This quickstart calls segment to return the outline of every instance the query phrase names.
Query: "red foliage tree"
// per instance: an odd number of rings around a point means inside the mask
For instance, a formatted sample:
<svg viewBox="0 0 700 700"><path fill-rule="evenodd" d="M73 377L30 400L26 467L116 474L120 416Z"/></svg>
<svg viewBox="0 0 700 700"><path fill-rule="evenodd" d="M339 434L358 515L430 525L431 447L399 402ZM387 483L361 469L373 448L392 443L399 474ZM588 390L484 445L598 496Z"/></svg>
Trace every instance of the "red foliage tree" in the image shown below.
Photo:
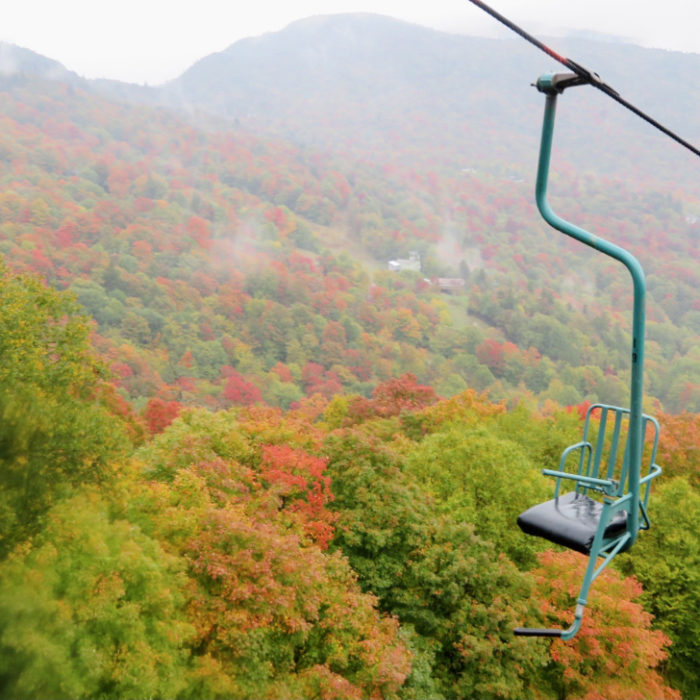
<svg viewBox="0 0 700 700"><path fill-rule="evenodd" d="M396 415L404 411L413 411L422 409L438 401L438 397L432 387L418 384L416 376L411 373L406 373L400 377L391 379L378 385L373 392L373 398L378 414L385 416Z"/></svg>
<svg viewBox="0 0 700 700"><path fill-rule="evenodd" d="M700 483L700 458L697 447L700 443L700 414L684 412L678 415L658 414L661 429L657 462L663 466L665 474L671 476L682 475L688 478L691 483L697 487Z"/></svg>
<svg viewBox="0 0 700 700"><path fill-rule="evenodd" d="M237 405L245 406L262 401L261 391L255 385L248 381L239 373L231 369L228 373L228 378L224 390L223 395L225 399Z"/></svg>
<svg viewBox="0 0 700 700"><path fill-rule="evenodd" d="M285 363L277 362L271 369L279 378L282 382L293 382L293 377L289 368Z"/></svg>
<svg viewBox="0 0 700 700"><path fill-rule="evenodd" d="M309 396L316 392L317 387L323 382L324 369L322 365L312 362L307 362L302 369L302 380L306 394Z"/></svg>
<svg viewBox="0 0 700 700"><path fill-rule="evenodd" d="M398 378L393 378L378 385L374 390L372 399L356 398L348 408L348 417L351 422L358 422L375 416L386 418L408 412L420 410L435 403L439 400L432 387L418 384L417 379L412 373L407 373Z"/></svg>
<svg viewBox="0 0 700 700"><path fill-rule="evenodd" d="M161 433L172 423L182 410L183 406L180 402L174 401L167 401L157 397L153 397L148 402L144 410L143 416L146 422L149 431L153 434Z"/></svg>
<svg viewBox="0 0 700 700"><path fill-rule="evenodd" d="M333 526L335 515L326 509L326 505L334 499L331 489L330 478L324 474L327 466L326 460L309 454L303 450L284 445L265 445L262 451L261 469L262 477L275 489L289 511L299 513L302 517L305 531L322 549L326 549L334 533Z"/></svg>
<svg viewBox="0 0 700 700"><path fill-rule="evenodd" d="M187 234L195 240L200 247L207 249L211 248L210 229L209 222L198 216L193 216L187 221L186 228Z"/></svg>
<svg viewBox="0 0 700 700"><path fill-rule="evenodd" d="M492 371L495 376L502 376L504 368L504 357L503 346L496 340L488 338L478 345L475 350L477 359L480 363L485 365Z"/></svg>

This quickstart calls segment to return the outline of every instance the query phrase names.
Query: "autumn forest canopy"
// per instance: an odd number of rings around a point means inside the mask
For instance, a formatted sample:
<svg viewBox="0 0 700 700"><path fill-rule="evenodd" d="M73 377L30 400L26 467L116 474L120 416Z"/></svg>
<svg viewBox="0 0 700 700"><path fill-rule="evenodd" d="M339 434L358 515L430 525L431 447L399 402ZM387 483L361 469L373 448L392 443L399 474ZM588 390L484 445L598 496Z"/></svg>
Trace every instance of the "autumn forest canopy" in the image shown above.
<svg viewBox="0 0 700 700"><path fill-rule="evenodd" d="M553 165L552 200L562 215L632 250L648 274L645 409L662 423L658 461L665 472L652 493L651 530L594 584L584 628L572 642L514 638L516 626L567 626L586 559L520 533L517 514L552 495L541 468L557 466L562 449L580 439L583 411L592 402L627 405L630 368L631 285L624 269L556 236L537 218L532 195L541 104L529 85L540 68L510 43L451 36L363 14L298 25L204 59L167 87L147 88L83 80L25 51L0 84L0 696L18 698L663 698L695 697L700 691L697 609L700 595L700 296L700 192L695 162L593 98L564 96L560 110L561 136ZM641 64L651 76L675 55L628 46L579 44L632 90ZM671 101L667 83L654 98L661 117L698 134L700 87L690 83ZM700 69L700 57L676 55L678 76Z"/></svg>

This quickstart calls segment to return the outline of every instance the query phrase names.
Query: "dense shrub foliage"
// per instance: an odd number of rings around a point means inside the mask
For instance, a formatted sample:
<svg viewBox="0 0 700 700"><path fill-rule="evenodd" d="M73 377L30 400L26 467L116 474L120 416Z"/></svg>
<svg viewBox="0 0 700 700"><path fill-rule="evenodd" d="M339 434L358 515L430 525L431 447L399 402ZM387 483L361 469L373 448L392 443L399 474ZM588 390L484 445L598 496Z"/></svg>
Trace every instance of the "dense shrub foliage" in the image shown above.
<svg viewBox="0 0 700 700"><path fill-rule="evenodd" d="M136 419L100 400L103 379L67 296L5 271L2 298L24 309L61 309L60 329L79 329L64 350L61 335L37 336L37 326L17 321L12 339L15 354L50 363L55 379L28 385L42 394L42 411L56 410L67 401L66 416L81 418L41 433L42 454L8 460L4 474L42 495L41 508L24 512L20 495L7 500L17 523L27 523L7 540L0 564L0 694L10 697L437 698L679 697L672 684L691 694L697 689L692 571L698 567L692 545L694 495L683 476L665 483L651 513L659 522L621 566L637 578L611 572L596 582L582 634L569 643L514 638L516 625L566 623L584 560L574 553L554 552L514 531L515 513L548 492L536 462L563 445L580 420L576 411L544 415L522 408L510 412L470 390L447 401L436 401L433 392L408 375L378 386L371 397L318 397L290 411L254 406L213 413L205 409L183 409L148 440L127 426ZM6 353L0 360L7 396L21 390L33 376ZM87 471L67 470L65 445L85 444L85 425L102 451L73 458ZM4 429L6 435L36 429L36 413L29 410ZM534 436L547 434L537 454L529 448ZM127 435L137 435L141 446L127 448ZM60 382L77 377L73 394ZM36 460L47 483L36 483ZM681 521L672 504L684 503Z"/></svg>

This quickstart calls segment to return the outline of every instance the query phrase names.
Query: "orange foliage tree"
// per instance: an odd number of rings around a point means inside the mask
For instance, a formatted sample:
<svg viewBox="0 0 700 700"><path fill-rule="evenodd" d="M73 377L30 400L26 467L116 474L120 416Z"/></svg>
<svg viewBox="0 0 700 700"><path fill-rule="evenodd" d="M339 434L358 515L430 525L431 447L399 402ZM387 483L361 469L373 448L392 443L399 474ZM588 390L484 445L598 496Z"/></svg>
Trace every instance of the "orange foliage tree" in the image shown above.
<svg viewBox="0 0 700 700"><path fill-rule="evenodd" d="M351 422L360 422L369 418L378 417L386 418L399 415L405 412L417 411L438 402L438 398L432 387L419 384L415 375L411 373L406 373L400 377L391 379L378 385L374 390L371 399L360 397L355 398L348 408L348 417Z"/></svg>
<svg viewBox="0 0 700 700"><path fill-rule="evenodd" d="M697 448L700 443L700 414L685 412L677 415L659 414L659 419L661 430L657 462L662 465L666 475L670 476L683 475L695 486L700 485L700 453Z"/></svg>
<svg viewBox="0 0 700 700"><path fill-rule="evenodd" d="M666 648L672 643L662 631L651 629L652 617L636 600L642 595L642 587L634 577L623 577L609 568L601 574L594 584L580 630L571 641L554 640L551 649L552 663L548 671L548 678L559 697L572 697L588 700L642 700L680 699L680 693L666 685L659 669L667 654ZM574 602L578 595L587 559L572 551L556 553L548 549L539 555L539 565L533 572L540 601L540 608L548 626L569 627Z"/></svg>
<svg viewBox="0 0 700 700"><path fill-rule="evenodd" d="M264 438L286 441L285 424L270 410L251 411L245 423L236 423L233 413L213 415L197 410L188 412L140 453L153 480L138 503L131 499L127 506L146 514L151 531L187 562L189 581L187 609L195 631L196 666L191 689L195 697L395 697L411 669L411 656L400 636L397 620L378 614L375 597L362 593L345 558L322 550L332 531L333 516L325 513L325 504L331 497L324 461L298 448L257 442Z"/></svg>

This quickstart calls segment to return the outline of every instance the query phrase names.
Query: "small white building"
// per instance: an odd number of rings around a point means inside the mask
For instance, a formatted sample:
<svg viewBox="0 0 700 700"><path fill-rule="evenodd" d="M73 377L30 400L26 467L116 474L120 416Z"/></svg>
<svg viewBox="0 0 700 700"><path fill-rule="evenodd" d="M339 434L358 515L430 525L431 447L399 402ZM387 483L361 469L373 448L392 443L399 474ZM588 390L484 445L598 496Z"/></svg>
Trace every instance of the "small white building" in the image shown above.
<svg viewBox="0 0 700 700"><path fill-rule="evenodd" d="M419 251L410 251L408 259L399 259L388 261L388 269L391 271L398 272L404 270L410 270L420 272L421 270L421 261Z"/></svg>

